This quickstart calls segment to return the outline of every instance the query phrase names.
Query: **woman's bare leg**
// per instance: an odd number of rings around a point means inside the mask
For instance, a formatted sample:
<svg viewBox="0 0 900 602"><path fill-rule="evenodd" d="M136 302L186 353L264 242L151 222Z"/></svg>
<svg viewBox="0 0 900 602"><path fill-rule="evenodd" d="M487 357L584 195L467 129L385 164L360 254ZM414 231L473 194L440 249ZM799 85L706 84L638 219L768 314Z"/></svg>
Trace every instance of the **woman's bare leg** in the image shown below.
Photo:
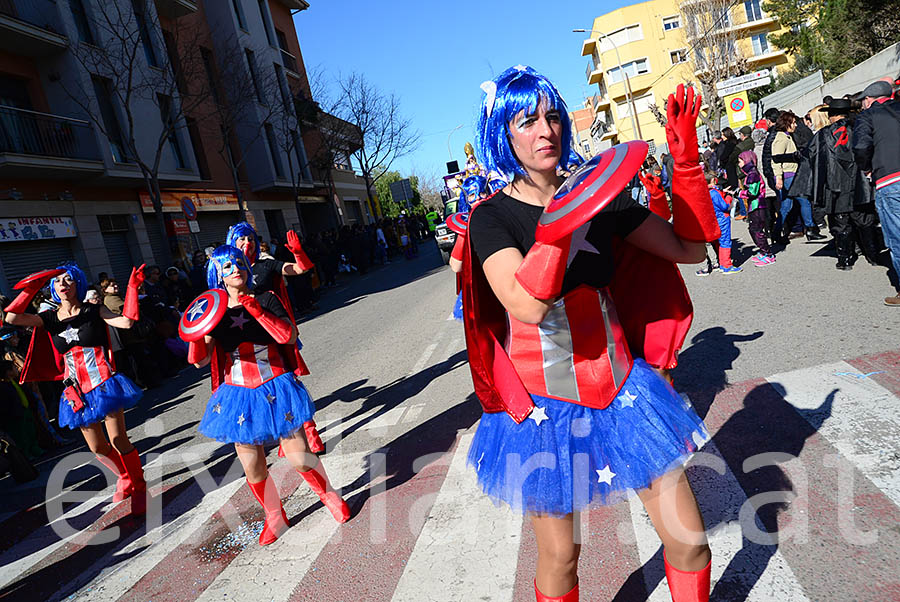
<svg viewBox="0 0 900 602"><path fill-rule="evenodd" d="M703 520L695 497L683 470L679 468L653 481L649 488L637 492L663 544L667 560L672 567L684 571L697 571L703 569L709 562L711 555L706 536Z"/></svg>
<svg viewBox="0 0 900 602"><path fill-rule="evenodd" d="M301 472L305 472L318 467L319 463L318 457L309 452L307 441L302 429L289 437L281 438L281 445L287 459L295 469Z"/></svg>
<svg viewBox="0 0 900 602"><path fill-rule="evenodd" d="M87 426L79 427L90 450L95 454L103 456L109 455L112 450L111 446L103 430L101 423L98 422Z"/></svg>
<svg viewBox="0 0 900 602"><path fill-rule="evenodd" d="M572 590L577 582L577 567L581 544L576 543L574 533L575 526L574 513L561 517L541 515L531 515L531 520L537 541L538 553L536 576L536 584L539 591L546 596L552 597L563 596Z"/></svg>
<svg viewBox="0 0 900 602"><path fill-rule="evenodd" d="M251 483L258 483L264 481L268 476L266 456L262 445L251 445L235 443L236 452L241 463L248 481Z"/></svg>
<svg viewBox="0 0 900 602"><path fill-rule="evenodd" d="M127 435L123 411L120 409L106 416L104 422L111 442L114 448L123 456L131 452L134 448Z"/></svg>

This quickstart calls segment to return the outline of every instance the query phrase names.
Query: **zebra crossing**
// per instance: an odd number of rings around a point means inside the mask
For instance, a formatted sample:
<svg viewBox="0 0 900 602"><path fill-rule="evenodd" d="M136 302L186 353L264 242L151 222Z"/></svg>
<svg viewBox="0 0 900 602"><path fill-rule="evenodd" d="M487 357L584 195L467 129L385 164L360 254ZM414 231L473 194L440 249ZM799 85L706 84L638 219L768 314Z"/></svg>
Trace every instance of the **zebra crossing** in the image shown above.
<svg viewBox="0 0 900 602"><path fill-rule="evenodd" d="M44 507L29 508L0 522L0 599L101 601L338 600L444 601L476 599L507 602L531 600L536 548L529 521L481 496L466 458L475 428L460 431L446 453L428 455L403 472L376 451L361 453L330 451L325 460L334 485L341 487L356 516L340 526L282 458L271 469L293 527L275 543L264 548L255 543L263 517L231 455L212 444L154 459L147 472L161 475L180 462L190 470L182 481L151 483L160 519L143 522L127 517L128 503L111 505L109 487L65 508L63 516L77 532L61 538L53 529ZM713 599L798 602L818 600L900 600L900 536L900 351L812 367L736 384L716 393L708 408L700 408L712 437L688 463L687 472L703 512L713 553ZM659 541L640 502L634 497L619 506L594 508L580 516L582 600L669 600ZM421 409L414 405L380 416L379 427L413 424ZM115 540L99 543L111 529L119 529Z"/></svg>

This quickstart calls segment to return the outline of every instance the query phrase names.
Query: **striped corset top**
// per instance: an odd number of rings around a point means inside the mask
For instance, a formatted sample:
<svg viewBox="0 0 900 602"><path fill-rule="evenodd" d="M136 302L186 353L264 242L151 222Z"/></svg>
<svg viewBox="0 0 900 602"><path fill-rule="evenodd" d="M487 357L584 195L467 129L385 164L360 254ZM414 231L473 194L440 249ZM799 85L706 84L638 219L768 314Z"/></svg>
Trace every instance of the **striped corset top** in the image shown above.
<svg viewBox="0 0 900 602"><path fill-rule="evenodd" d="M225 384L254 388L274 378L290 371L285 357L282 352L283 346L275 343L267 344L257 344L249 342L242 342L231 352L226 355Z"/></svg>

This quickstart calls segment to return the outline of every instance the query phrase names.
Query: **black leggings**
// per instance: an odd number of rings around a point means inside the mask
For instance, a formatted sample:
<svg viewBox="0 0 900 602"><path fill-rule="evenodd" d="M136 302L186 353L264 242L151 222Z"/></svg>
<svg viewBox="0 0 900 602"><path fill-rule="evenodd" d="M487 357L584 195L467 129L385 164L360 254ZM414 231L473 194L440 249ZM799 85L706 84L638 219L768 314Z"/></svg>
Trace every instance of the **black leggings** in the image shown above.
<svg viewBox="0 0 900 602"><path fill-rule="evenodd" d="M767 255L771 255L771 250L768 243L766 235L767 217L767 211L763 207L749 212L749 231L754 243L762 254Z"/></svg>

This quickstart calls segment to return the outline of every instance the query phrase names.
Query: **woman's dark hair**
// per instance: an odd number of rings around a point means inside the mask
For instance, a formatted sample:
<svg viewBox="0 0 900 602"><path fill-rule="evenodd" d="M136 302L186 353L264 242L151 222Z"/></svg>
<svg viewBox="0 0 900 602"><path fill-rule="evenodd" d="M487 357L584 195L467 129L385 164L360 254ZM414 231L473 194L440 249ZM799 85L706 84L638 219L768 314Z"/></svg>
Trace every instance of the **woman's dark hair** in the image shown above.
<svg viewBox="0 0 900 602"><path fill-rule="evenodd" d="M793 112L789 111L783 111L779 116L775 123L776 131L782 131L786 132L792 123L794 123L799 118Z"/></svg>
<svg viewBox="0 0 900 602"><path fill-rule="evenodd" d="M726 127L722 129L722 134L725 140L736 142L736 138L733 131L730 127Z"/></svg>

